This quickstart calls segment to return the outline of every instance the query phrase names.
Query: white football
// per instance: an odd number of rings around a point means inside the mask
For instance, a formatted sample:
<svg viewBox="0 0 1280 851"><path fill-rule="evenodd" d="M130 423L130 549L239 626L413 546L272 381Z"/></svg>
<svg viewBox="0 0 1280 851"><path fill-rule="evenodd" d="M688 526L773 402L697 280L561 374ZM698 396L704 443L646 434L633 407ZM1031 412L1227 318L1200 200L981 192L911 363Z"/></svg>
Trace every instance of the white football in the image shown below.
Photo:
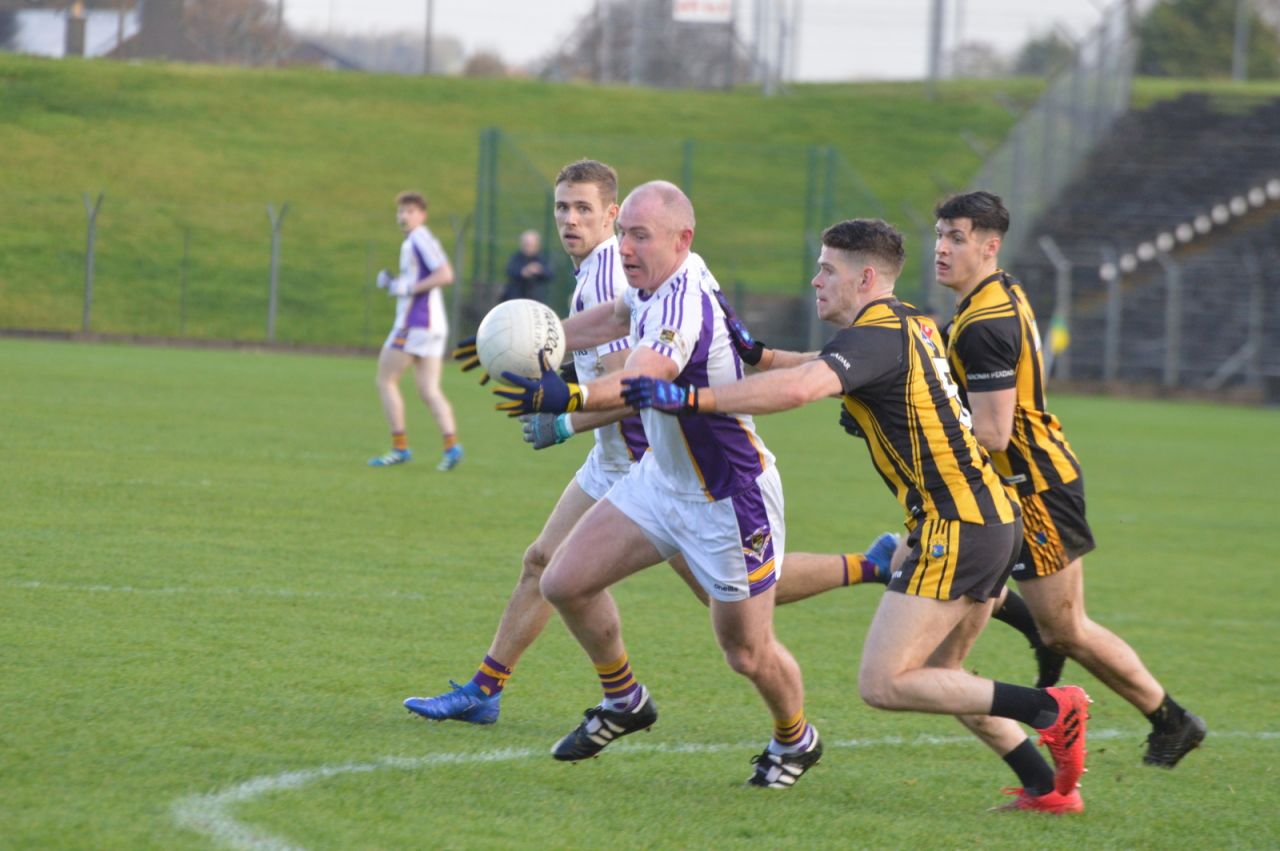
<svg viewBox="0 0 1280 851"><path fill-rule="evenodd" d="M504 371L532 378L540 377L539 352L545 352L548 365L553 369L558 368L565 354L565 336L560 320L555 311L539 301L528 299L516 299L500 303L485 316L478 329L476 341L477 351L481 364L492 377L499 378Z"/></svg>

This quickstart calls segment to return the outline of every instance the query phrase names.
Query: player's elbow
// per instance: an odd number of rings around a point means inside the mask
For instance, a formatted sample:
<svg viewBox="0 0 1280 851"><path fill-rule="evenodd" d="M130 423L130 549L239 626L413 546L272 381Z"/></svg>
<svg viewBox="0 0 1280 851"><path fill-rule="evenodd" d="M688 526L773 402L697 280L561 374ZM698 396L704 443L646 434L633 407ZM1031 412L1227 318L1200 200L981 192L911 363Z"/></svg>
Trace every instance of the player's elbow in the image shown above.
<svg viewBox="0 0 1280 851"><path fill-rule="evenodd" d="M1008 431L995 428L980 428L975 428L975 436L982 447L990 452L1002 452L1007 449L1011 435Z"/></svg>

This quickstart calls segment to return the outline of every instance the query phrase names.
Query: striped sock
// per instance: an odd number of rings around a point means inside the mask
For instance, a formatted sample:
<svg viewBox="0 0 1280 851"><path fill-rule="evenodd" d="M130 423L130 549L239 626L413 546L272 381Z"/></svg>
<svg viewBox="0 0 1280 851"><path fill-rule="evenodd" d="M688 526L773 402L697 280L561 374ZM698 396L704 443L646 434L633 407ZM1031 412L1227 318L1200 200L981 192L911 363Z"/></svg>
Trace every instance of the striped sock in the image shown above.
<svg viewBox="0 0 1280 851"><path fill-rule="evenodd" d="M789 719L774 719L774 733L773 738L769 745L769 750L775 753L793 753L805 750L812 742L812 727L808 724L803 708Z"/></svg>
<svg viewBox="0 0 1280 851"><path fill-rule="evenodd" d="M493 696L501 693L512 673L512 669L504 665L486 654L481 666L470 681L475 684L488 696Z"/></svg>
<svg viewBox="0 0 1280 851"><path fill-rule="evenodd" d="M632 672L626 652L613 663L595 666L604 691L603 705L612 710L623 711L631 709L640 695L640 685Z"/></svg>
<svg viewBox="0 0 1280 851"><path fill-rule="evenodd" d="M852 585L875 581L876 565L861 553L842 554L844 569L844 585Z"/></svg>
<svg viewBox="0 0 1280 851"><path fill-rule="evenodd" d="M408 449L407 434L404 432L392 432L392 450L403 451Z"/></svg>

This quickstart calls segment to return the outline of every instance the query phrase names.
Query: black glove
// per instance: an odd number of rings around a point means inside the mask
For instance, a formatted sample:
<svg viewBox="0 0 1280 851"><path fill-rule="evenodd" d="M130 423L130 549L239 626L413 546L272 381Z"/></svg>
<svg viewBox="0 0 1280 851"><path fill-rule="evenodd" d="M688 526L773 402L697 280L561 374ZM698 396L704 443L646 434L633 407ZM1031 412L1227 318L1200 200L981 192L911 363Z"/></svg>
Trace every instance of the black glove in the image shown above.
<svg viewBox="0 0 1280 851"><path fill-rule="evenodd" d="M742 321L736 314L723 292L717 289L715 296L725 315L726 324L731 340L741 359L746 363L753 366L758 364L766 347L763 343L755 339Z"/></svg>
<svg viewBox="0 0 1280 851"><path fill-rule="evenodd" d="M865 439L866 436L857 421L845 406L841 405L840 412L839 423L846 433L853 437L858 438Z"/></svg>
<svg viewBox="0 0 1280 851"><path fill-rule="evenodd" d="M460 340L452 352L452 358L460 363L462 371L469 371L481 367L477 349L477 339L475 335L467 338ZM486 370L482 375L480 383L483 387L491 378Z"/></svg>

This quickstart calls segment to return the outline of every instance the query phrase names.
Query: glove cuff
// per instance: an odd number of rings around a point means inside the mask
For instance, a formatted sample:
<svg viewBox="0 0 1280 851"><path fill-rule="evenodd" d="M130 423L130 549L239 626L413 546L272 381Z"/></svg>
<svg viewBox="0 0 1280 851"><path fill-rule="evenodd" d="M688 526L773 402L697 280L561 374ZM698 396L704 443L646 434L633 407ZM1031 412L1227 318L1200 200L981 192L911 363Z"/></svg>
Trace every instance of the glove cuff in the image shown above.
<svg viewBox="0 0 1280 851"><path fill-rule="evenodd" d="M739 355L744 362L751 366L757 366L760 362L766 346L757 339L749 349L739 349Z"/></svg>
<svg viewBox="0 0 1280 851"><path fill-rule="evenodd" d="M570 418L570 414L566 412L555 417L554 424L555 435L557 444L563 443L575 434Z"/></svg>

